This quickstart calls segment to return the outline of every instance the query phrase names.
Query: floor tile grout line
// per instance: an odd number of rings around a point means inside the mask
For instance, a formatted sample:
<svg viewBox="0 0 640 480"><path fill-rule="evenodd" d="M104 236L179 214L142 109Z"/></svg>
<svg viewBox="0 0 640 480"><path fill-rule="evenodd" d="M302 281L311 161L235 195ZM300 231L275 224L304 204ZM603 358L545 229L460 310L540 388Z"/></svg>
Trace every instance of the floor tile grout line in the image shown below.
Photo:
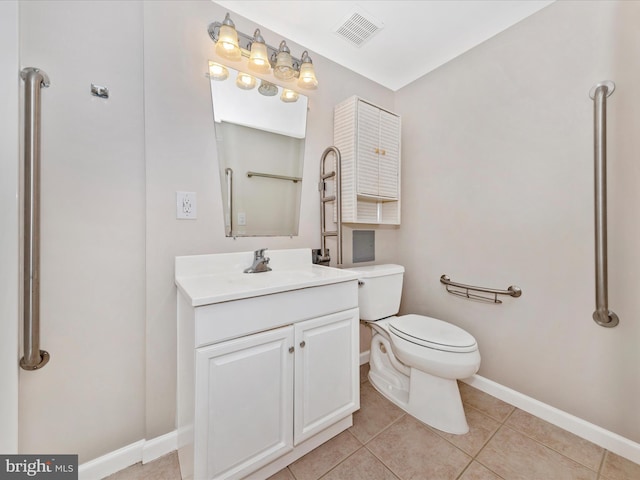
<svg viewBox="0 0 640 480"><path fill-rule="evenodd" d="M365 444L364 447L365 448L379 461L396 477L401 480L404 480L402 476L394 470L385 462L374 452Z"/></svg>
<svg viewBox="0 0 640 480"><path fill-rule="evenodd" d="M598 475L603 462L604 456L606 449L595 444L598 447L603 449L603 454L601 458L597 470L591 467L578 460L571 457L552 446L547 444L540 440L539 440L526 432L521 430L514 425L507 425L505 421L504 426L520 434L562 456L570 460L579 465L583 466L589 470L597 473ZM566 430L560 429L566 432L571 433ZM579 437L582 440L586 440Z"/></svg>
<svg viewBox="0 0 640 480"><path fill-rule="evenodd" d="M479 412L497 422L501 424L504 424L511 416L517 407L514 406L505 402L502 402L512 407L512 411L506 416L504 420L502 420L493 416L487 412L483 410L464 401L463 402L463 406L474 410Z"/></svg>
<svg viewBox="0 0 640 480"><path fill-rule="evenodd" d="M481 461L476 458L473 460L485 468L492 473L497 477L502 480L504 480L504 477L503 477L490 468L485 464Z"/></svg>
<svg viewBox="0 0 640 480"><path fill-rule="evenodd" d="M362 442L362 441L358 439L365 446L387 430L396 423L407 415L409 415L403 410L401 410L402 414L398 418L394 420L377 433L365 442Z"/></svg>
<svg viewBox="0 0 640 480"><path fill-rule="evenodd" d="M605 460L608 453L608 450L606 449L602 449L604 450L603 453L598 470L597 474L597 478L599 479L603 478L602 475L602 471L604 467Z"/></svg>
<svg viewBox="0 0 640 480"><path fill-rule="evenodd" d="M464 474L470 467L474 460L472 457L469 462L460 473L456 478L456 480L460 480L461 478Z"/></svg>
<svg viewBox="0 0 640 480"><path fill-rule="evenodd" d="M319 477L318 476L318 480L320 480L337 468L362 449L364 448L366 449L365 445L360 442L360 447L346 457L337 464L324 473Z"/></svg>
<svg viewBox="0 0 640 480"><path fill-rule="evenodd" d="M596 475L599 475L598 471L597 471L570 457L558 451L550 446L545 444L538 440L528 435L509 425L504 425L502 426L511 430L516 433L520 434L536 443L541 446L561 456L574 463L583 467L592 472L596 473Z"/></svg>

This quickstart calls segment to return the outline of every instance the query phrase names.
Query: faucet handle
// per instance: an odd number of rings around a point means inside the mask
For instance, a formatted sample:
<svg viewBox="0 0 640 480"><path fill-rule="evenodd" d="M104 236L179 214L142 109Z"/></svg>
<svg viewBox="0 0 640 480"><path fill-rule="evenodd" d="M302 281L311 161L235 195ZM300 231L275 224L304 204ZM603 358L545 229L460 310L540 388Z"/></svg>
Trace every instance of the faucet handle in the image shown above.
<svg viewBox="0 0 640 480"><path fill-rule="evenodd" d="M254 258L257 259L265 258L264 257L264 252L269 249L267 248L261 248L263 249L259 249L255 250L254 254Z"/></svg>

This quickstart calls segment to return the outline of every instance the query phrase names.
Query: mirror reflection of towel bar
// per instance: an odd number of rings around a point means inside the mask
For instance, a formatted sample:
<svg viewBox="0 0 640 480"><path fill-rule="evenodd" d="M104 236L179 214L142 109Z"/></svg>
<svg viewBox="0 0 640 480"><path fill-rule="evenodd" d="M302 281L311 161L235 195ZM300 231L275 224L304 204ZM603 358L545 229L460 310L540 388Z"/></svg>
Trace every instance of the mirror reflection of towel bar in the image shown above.
<svg viewBox="0 0 640 480"><path fill-rule="evenodd" d="M442 275L440 278L440 282L444 284L448 293L470 299L483 301L491 303L501 304L503 302L498 299L498 295L506 295L514 297L520 297L522 294L522 290L518 287L513 285L509 286L507 290L494 289L490 288L474 286L453 282L450 279L447 275ZM470 293L470 291L491 294L491 297Z"/></svg>
<svg viewBox="0 0 640 480"><path fill-rule="evenodd" d="M300 177L285 176L281 175L272 174L249 171L247 173L247 177L251 178L252 176L260 177L277 179L291 181L297 183L303 179Z"/></svg>

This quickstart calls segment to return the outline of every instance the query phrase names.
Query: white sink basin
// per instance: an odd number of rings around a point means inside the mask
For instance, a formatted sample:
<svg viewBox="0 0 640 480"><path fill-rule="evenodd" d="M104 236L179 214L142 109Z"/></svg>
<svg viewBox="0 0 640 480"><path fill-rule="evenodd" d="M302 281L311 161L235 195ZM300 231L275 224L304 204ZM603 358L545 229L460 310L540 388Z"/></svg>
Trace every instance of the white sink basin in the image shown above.
<svg viewBox="0 0 640 480"><path fill-rule="evenodd" d="M357 280L357 274L351 271L315 265L311 264L311 249L294 249L266 251L266 255L271 258L269 266L274 270L268 272L245 274L242 270L252 264L253 252L176 257L176 285L185 296L190 299L192 307L235 300L348 281Z"/></svg>

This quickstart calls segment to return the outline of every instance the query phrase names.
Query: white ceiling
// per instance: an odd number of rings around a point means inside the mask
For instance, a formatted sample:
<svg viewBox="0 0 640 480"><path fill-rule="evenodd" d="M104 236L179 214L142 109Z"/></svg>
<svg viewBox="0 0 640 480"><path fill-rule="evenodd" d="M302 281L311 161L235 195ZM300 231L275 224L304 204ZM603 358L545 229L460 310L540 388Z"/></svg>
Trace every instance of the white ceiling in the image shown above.
<svg viewBox="0 0 640 480"><path fill-rule="evenodd" d="M553 0L404 0L387 1L379 0L340 1L320 0L275 1L255 0L215 0L219 5L287 38L394 91L399 89L555 1ZM355 12L380 21L385 25L359 48L334 32L334 29ZM280 39L267 39L267 43L277 47ZM298 58L302 52L291 51ZM316 72L322 83L322 72Z"/></svg>

